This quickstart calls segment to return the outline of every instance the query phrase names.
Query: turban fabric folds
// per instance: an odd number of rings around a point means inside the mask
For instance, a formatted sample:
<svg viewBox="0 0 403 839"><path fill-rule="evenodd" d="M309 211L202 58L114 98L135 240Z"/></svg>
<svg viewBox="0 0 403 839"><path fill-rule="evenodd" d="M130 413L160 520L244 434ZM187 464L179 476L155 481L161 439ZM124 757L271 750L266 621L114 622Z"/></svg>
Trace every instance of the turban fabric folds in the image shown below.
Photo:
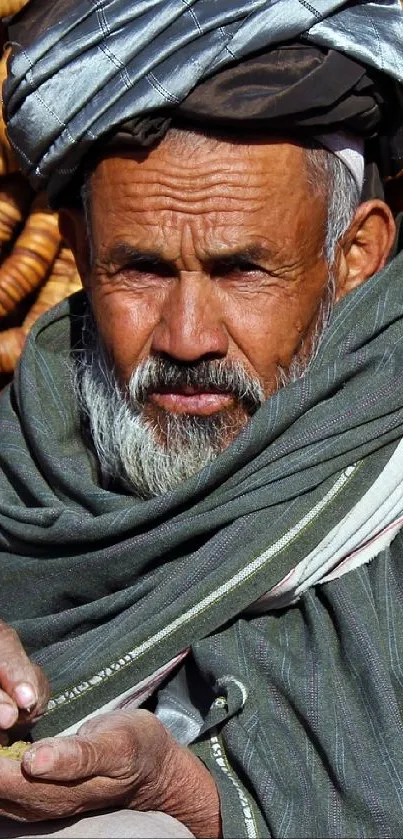
<svg viewBox="0 0 403 839"><path fill-rule="evenodd" d="M350 4L335 0L304 4L296 0L222 0L217 4L206 0L133 0L55 0L50 9L48 0L32 0L10 27L10 39L13 46L4 96L9 137L36 189L47 186L52 203L60 203L73 184L84 158L118 132L118 139L148 146L164 134L172 119L226 129L241 134L250 131L314 136L329 131L351 131L364 138L378 137L376 149L370 152L386 176L394 174L403 167L403 109L401 84L403 76L403 16L399 0Z"/></svg>

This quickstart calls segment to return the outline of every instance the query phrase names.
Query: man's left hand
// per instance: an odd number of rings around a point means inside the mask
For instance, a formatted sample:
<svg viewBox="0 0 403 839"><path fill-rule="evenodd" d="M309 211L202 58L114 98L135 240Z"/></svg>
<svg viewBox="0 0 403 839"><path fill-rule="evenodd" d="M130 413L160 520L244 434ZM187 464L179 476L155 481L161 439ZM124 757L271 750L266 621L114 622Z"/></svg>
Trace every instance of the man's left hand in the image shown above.
<svg viewBox="0 0 403 839"><path fill-rule="evenodd" d="M82 813L114 807L142 810L160 810L182 821L196 837L212 837L216 839L220 836L219 800L214 780L202 762L187 749L179 745L153 714L142 710L106 713L97 717L84 724L76 735L39 741L25 753L22 764L5 759L0 759L0 815L25 821L34 821L76 816Z"/></svg>

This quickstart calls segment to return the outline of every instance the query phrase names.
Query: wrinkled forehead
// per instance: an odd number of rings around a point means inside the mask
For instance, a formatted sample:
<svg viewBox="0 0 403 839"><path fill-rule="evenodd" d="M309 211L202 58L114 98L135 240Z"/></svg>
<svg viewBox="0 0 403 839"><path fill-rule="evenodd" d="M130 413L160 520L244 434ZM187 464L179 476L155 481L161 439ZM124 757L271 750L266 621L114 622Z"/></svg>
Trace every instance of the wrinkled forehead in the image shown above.
<svg viewBox="0 0 403 839"><path fill-rule="evenodd" d="M98 252L113 248L117 242L126 242L139 247L146 246L161 253L168 259L176 259L186 240L186 251L195 250L203 257L207 253L216 253L222 248L233 250L240 239L249 247L264 239L271 248L298 242L309 227L312 240L322 238L326 198L312 190L308 176L305 147L295 142L254 140L247 143L196 137L185 137L178 134L167 138L151 152L137 151L109 154L97 162L89 182L89 202L93 241Z"/></svg>
<svg viewBox="0 0 403 839"><path fill-rule="evenodd" d="M168 192L186 193L195 189L194 198L202 191L208 189L212 199L222 190L230 200L241 199L240 189L252 185L269 193L275 191L280 201L282 194L290 200L289 190L309 189L309 182L306 149L303 144L293 140L252 137L245 141L173 130L155 147L149 150L114 146L105 150L94 164L88 182L90 189L115 197L147 193L151 194L159 185L166 188Z"/></svg>

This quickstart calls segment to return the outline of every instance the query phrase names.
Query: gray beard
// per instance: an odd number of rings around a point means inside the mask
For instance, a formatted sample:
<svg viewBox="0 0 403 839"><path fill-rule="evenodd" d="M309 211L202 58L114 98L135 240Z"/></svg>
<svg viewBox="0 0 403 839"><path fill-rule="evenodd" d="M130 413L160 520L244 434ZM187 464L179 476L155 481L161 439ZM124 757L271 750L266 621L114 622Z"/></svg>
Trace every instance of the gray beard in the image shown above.
<svg viewBox="0 0 403 839"><path fill-rule="evenodd" d="M88 422L92 440L104 480L119 482L135 495L145 499L167 493L196 474L215 459L238 435L250 418L265 400L263 386L259 379L251 377L241 364L224 361L201 362L196 365L177 365L159 358L149 358L134 371L127 387L123 390L117 379L113 365L100 343L91 318L86 329L85 346L78 361L75 382L75 393L83 416ZM162 412L157 417L147 416L147 395L158 384L172 385L178 382L201 386L206 382L222 391L235 394L243 411L225 410L208 417ZM310 339L308 352L306 346L300 349L287 370L279 367L277 373L277 389L302 377L316 355L332 310L333 294L329 284L328 292L321 305L314 334Z"/></svg>

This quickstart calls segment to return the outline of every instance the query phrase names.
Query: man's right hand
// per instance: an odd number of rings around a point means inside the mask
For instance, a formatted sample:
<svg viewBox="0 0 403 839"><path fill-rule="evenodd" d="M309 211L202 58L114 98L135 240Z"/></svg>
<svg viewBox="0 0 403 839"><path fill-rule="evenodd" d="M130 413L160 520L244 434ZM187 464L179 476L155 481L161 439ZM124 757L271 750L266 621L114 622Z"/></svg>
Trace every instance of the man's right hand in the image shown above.
<svg viewBox="0 0 403 839"><path fill-rule="evenodd" d="M30 661L16 632L4 622L0 621L0 730L8 730L18 724L26 725L30 723L44 711L50 694L49 687L45 674L39 667Z"/></svg>

